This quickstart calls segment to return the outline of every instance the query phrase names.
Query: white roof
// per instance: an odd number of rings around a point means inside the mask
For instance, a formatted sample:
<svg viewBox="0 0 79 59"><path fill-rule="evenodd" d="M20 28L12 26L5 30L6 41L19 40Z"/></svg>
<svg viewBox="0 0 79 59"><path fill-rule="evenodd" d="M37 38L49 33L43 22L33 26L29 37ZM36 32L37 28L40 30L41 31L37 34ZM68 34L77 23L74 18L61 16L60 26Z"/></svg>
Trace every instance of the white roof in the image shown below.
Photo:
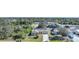
<svg viewBox="0 0 79 59"><path fill-rule="evenodd" d="M79 29L75 30L78 32L79 32Z"/></svg>
<svg viewBox="0 0 79 59"><path fill-rule="evenodd" d="M59 30L58 29L54 29L55 32L59 32Z"/></svg>
<svg viewBox="0 0 79 59"><path fill-rule="evenodd" d="M73 37L73 41L75 42L79 42L79 37L75 35Z"/></svg>

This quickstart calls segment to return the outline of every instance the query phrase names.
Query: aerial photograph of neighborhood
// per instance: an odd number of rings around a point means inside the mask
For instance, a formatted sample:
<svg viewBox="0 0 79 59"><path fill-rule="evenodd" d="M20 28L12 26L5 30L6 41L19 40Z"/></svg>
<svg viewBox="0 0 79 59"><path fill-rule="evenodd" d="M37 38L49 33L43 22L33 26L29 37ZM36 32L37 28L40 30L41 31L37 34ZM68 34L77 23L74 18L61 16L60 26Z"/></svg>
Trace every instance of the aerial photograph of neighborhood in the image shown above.
<svg viewBox="0 0 79 59"><path fill-rule="evenodd" d="M79 42L79 18L72 18L58 17L1 17L0 20L0 42Z"/></svg>

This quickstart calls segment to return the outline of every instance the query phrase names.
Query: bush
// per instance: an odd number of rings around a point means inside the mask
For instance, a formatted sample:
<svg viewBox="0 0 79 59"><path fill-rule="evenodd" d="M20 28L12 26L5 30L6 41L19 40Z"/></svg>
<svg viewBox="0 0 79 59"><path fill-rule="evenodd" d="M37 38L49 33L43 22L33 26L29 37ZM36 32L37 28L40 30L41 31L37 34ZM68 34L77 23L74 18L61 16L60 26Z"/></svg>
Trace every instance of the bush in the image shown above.
<svg viewBox="0 0 79 59"><path fill-rule="evenodd" d="M13 38L14 40L22 38L22 35L17 35L13 36Z"/></svg>
<svg viewBox="0 0 79 59"><path fill-rule="evenodd" d="M21 39L16 39L16 42L21 42Z"/></svg>
<svg viewBox="0 0 79 59"><path fill-rule="evenodd" d="M37 39L38 37L39 36L35 36L34 39Z"/></svg>
<svg viewBox="0 0 79 59"><path fill-rule="evenodd" d="M14 32L16 33L21 30L19 29L14 29Z"/></svg>

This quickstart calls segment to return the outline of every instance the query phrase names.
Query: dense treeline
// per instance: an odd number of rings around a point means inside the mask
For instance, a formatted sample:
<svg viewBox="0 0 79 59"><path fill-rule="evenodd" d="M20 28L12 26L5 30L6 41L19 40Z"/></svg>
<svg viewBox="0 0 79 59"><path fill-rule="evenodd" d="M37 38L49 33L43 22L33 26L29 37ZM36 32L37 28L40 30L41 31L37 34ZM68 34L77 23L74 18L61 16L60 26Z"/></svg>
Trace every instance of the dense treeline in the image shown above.
<svg viewBox="0 0 79 59"><path fill-rule="evenodd" d="M0 21L0 40L4 40L10 38L10 37L17 41L16 39L23 38L27 33L31 32L32 28L31 27L32 22L30 21L18 18L17 19L7 18L1 18Z"/></svg>
<svg viewBox="0 0 79 59"><path fill-rule="evenodd" d="M20 21L18 22L22 21L21 22L24 20L26 22L31 22L29 23L36 22L41 22L46 21L53 22L57 22L61 24L68 24L79 25L79 18L48 18L40 17L42 18L38 17L34 18L35 17L26 17L28 18L24 17L19 18L21 17L15 17L11 18L9 17L7 18L0 18L0 19L4 19L7 20L5 19L11 20L15 20L13 19Z"/></svg>

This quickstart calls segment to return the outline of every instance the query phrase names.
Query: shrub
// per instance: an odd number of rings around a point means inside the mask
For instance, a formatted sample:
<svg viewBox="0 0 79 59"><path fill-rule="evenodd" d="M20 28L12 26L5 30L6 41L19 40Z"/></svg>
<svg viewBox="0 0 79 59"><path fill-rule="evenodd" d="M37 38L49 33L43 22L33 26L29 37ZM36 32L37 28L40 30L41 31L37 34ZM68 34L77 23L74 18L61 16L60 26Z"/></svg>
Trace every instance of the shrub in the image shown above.
<svg viewBox="0 0 79 59"><path fill-rule="evenodd" d="M21 42L21 39L16 39L16 42Z"/></svg>
<svg viewBox="0 0 79 59"><path fill-rule="evenodd" d="M34 39L37 39L38 37L39 36L35 36Z"/></svg>
<svg viewBox="0 0 79 59"><path fill-rule="evenodd" d="M22 38L22 35L17 35L13 36L13 38L14 40Z"/></svg>

